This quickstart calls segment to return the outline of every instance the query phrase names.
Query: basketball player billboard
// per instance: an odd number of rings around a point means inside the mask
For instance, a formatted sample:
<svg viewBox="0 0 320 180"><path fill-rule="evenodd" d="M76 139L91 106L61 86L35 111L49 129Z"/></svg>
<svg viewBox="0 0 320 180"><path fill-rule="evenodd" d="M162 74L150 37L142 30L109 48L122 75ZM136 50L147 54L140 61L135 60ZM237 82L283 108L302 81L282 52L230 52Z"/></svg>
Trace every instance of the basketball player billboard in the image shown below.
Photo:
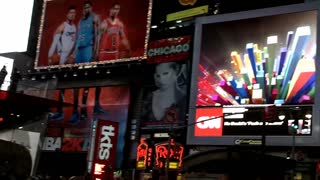
<svg viewBox="0 0 320 180"><path fill-rule="evenodd" d="M140 0L136 1L128 0L115 1L93 0L82 0L78 1L72 0L44 0L43 14L40 29L40 37L38 41L37 57L35 63L35 68L38 69L65 67L111 63L145 59L150 25L152 0Z"/></svg>

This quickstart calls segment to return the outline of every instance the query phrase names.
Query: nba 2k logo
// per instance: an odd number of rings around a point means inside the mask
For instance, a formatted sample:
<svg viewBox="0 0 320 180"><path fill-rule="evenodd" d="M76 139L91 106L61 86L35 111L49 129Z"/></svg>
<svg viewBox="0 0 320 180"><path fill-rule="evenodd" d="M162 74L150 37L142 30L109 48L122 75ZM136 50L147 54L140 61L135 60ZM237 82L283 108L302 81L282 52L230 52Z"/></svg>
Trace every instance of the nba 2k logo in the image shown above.
<svg viewBox="0 0 320 180"><path fill-rule="evenodd" d="M185 6L189 5L193 6L197 1L198 0L179 0L180 4Z"/></svg>
<svg viewBox="0 0 320 180"><path fill-rule="evenodd" d="M195 129L194 134L196 136L222 136L223 122L223 115L222 108L200 108L196 110L196 123L194 129Z"/></svg>

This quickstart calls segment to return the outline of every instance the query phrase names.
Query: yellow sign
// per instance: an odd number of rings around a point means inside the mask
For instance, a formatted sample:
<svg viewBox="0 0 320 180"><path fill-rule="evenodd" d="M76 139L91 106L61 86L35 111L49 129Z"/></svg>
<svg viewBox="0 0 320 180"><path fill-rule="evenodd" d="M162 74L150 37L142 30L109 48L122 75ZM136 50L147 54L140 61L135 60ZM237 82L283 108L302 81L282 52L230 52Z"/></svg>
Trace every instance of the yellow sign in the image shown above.
<svg viewBox="0 0 320 180"><path fill-rule="evenodd" d="M179 20L181 19L190 17L199 15L208 13L208 5L203 5L205 6L201 6L199 7L193 8L186 10L173 13L167 15L166 20L167 22L172 21Z"/></svg>
<svg viewBox="0 0 320 180"><path fill-rule="evenodd" d="M192 6L198 1L196 0L179 0L179 3L182 5L186 6L187 5L191 5Z"/></svg>
<svg viewBox="0 0 320 180"><path fill-rule="evenodd" d="M178 162L169 162L169 169L178 169L179 167L179 166Z"/></svg>
<svg viewBox="0 0 320 180"><path fill-rule="evenodd" d="M145 166L144 161L138 161L137 164L137 168L145 168Z"/></svg>

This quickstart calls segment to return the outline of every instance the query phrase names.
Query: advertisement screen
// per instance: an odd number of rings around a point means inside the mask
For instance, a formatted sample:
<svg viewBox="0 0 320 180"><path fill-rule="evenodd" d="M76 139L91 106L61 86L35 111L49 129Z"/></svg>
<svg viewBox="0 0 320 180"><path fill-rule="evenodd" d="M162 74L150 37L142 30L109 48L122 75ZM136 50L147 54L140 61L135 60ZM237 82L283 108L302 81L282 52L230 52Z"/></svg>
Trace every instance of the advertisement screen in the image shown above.
<svg viewBox="0 0 320 180"><path fill-rule="evenodd" d="M198 94L197 105L202 106L254 104L311 104L314 102L315 80L316 32L317 11L302 12L286 14L264 17L204 25L202 29L201 54L199 66L198 83Z"/></svg>
<svg viewBox="0 0 320 180"><path fill-rule="evenodd" d="M42 25L40 31L40 37L38 43L38 53L35 64L35 68L68 67L80 65L95 64L100 64L129 61L143 59L146 57L146 50L148 38L150 16L151 10L151 1L147 0L135 1L125 0L116 2L99 0L83 1L61 0L44 1L44 14L42 18Z"/></svg>
<svg viewBox="0 0 320 180"><path fill-rule="evenodd" d="M302 106L285 106L277 107L275 112L273 112L274 117L271 121L265 120L266 112L266 106L241 106L217 107L200 107L196 109L196 116L195 121L194 136L203 137L215 137L233 135L247 136L252 135L261 135L263 130L266 135L291 135L291 129L293 125L297 125L295 134L298 136L311 135L312 119L312 106L306 105Z"/></svg>
<svg viewBox="0 0 320 180"><path fill-rule="evenodd" d="M303 138L310 138L316 136L318 130L312 126L316 121L317 112L313 109L317 102L316 84L317 75L316 71L317 65L317 21L318 11L316 3L311 3L278 7L207 17L198 18L196 22L196 29L194 49L194 57L191 86L189 111L191 123L196 123L188 127L189 141L196 144L206 144L227 145L234 144L234 140L240 137L257 137L268 136L266 143L276 145L290 144L290 136L294 135ZM299 140L302 145L308 141Z"/></svg>

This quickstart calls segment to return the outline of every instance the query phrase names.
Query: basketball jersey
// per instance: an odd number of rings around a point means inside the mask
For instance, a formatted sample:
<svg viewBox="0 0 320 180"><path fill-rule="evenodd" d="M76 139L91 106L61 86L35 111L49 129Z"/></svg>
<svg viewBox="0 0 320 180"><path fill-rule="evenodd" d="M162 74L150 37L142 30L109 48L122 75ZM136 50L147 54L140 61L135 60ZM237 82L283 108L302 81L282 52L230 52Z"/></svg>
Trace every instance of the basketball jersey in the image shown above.
<svg viewBox="0 0 320 180"><path fill-rule="evenodd" d="M79 24L78 34L77 43L77 47L79 48L83 47L87 47L93 45L94 31L94 26L93 22L94 16L93 14L90 14L87 19L81 19L81 20Z"/></svg>
<svg viewBox="0 0 320 180"><path fill-rule="evenodd" d="M100 48L101 50L114 51L118 51L120 43L120 36L121 24L119 20L117 18L113 24L110 19L106 19L105 21L107 24L107 28L105 31L102 35L100 44Z"/></svg>
<svg viewBox="0 0 320 180"><path fill-rule="evenodd" d="M61 36L61 43L59 43L61 47L61 48L58 47L58 50L61 49L62 52L70 52L74 46L76 37L76 28L74 24L70 25L69 23L65 22L64 23L64 28L63 32Z"/></svg>

